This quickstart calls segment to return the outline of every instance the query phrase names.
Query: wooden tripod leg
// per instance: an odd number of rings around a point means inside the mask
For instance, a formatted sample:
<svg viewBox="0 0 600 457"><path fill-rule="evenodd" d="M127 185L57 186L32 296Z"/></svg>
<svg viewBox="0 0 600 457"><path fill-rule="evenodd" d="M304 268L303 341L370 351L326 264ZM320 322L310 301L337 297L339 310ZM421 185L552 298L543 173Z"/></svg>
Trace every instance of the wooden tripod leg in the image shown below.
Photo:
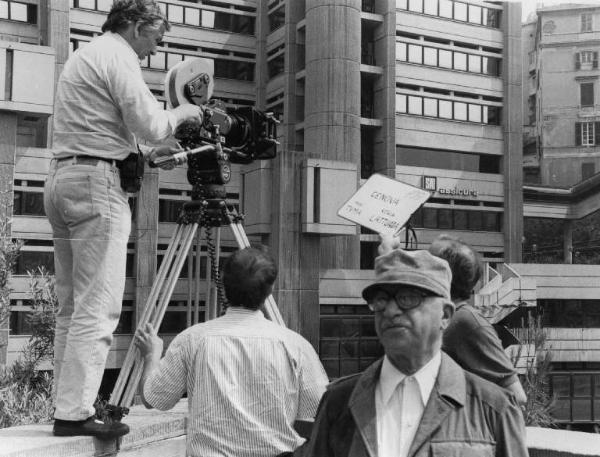
<svg viewBox="0 0 600 457"><path fill-rule="evenodd" d="M174 275L178 277L185 257L189 248L189 238L193 236L197 228L197 223L188 225L179 225L171 240L171 243L164 258L149 296L143 315L138 324L138 329L150 321L156 328L161 321L164 312L161 308L164 301L164 293L160 296L167 274L169 274L168 283ZM133 340L132 341L109 403L121 406L129 406L137 388L141 374L140 366L141 362L137 348ZM156 304L157 297L163 301ZM172 292L171 288L167 302ZM177 269L176 273L173 268Z"/></svg>
<svg viewBox="0 0 600 457"><path fill-rule="evenodd" d="M267 318L280 325L285 327L285 323L282 316L272 295L269 295L265 301L264 306L265 314ZM230 226L237 243L240 249L250 246L250 243L240 222L235 223L231 222L229 226Z"/></svg>
<svg viewBox="0 0 600 457"><path fill-rule="evenodd" d="M155 329L158 329L162 321L175 286L177 282L188 252L194 239L198 224L190 224L190 228L186 232L182 238L180 249L174 261L173 268L171 269L164 288L157 304L156 311L152 317L152 324ZM144 361L136 350L135 364L132 372L130 382L123 396L123 404L120 406L127 406L131 405L139 384L143 371Z"/></svg>
<svg viewBox="0 0 600 457"><path fill-rule="evenodd" d="M138 327L144 326L148 321L155 307L156 298L166 275L171 265L173 257L177 251L183 233L187 231L187 226L183 225L178 225L170 240L168 248L144 308L144 311L138 321ZM135 354L137 350L134 345L132 340L122 366L117 380L109 401L110 404L119 405L125 388L135 361Z"/></svg>
<svg viewBox="0 0 600 457"><path fill-rule="evenodd" d="M197 230L196 243L195 266L196 269L194 278L195 288L193 323L195 324L199 323L200 305L200 286L201 258L201 229Z"/></svg>

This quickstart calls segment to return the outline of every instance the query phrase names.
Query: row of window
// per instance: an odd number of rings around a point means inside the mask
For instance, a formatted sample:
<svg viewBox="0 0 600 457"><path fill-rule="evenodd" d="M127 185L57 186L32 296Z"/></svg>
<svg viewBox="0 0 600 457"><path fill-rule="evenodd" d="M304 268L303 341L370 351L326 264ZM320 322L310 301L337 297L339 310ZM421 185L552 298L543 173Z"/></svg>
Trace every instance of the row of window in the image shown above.
<svg viewBox="0 0 600 457"><path fill-rule="evenodd" d="M336 378L360 372L383 355L383 349L376 335L373 314L366 306L340 305L321 305L319 353L323 365L329 378Z"/></svg>
<svg viewBox="0 0 600 457"><path fill-rule="evenodd" d="M600 422L600 374L596 373L579 373L575 372L563 373L556 373L550 372L549 379L550 395L554 398L552 414L559 422L573 423L580 422Z"/></svg>
<svg viewBox="0 0 600 457"><path fill-rule="evenodd" d="M495 76L499 76L501 71L501 59L474 54L467 53L403 42L396 42L396 59L400 61L456 70Z"/></svg>
<svg viewBox="0 0 600 457"><path fill-rule="evenodd" d="M244 81L254 81L255 63L246 61L225 59L221 58L211 58L214 62L214 78L232 79ZM187 58L195 58L199 56L163 51L157 51L155 55L148 55L141 64L142 68L152 69L165 71ZM70 43L72 52L86 45L89 41L75 38L71 38Z"/></svg>
<svg viewBox="0 0 600 457"><path fill-rule="evenodd" d="M159 328L159 334L177 334L187 328L187 302L175 301L171 301ZM10 331L11 335L31 335L30 309L31 303L27 300L22 300L20 305L12 306L10 317ZM123 300L122 303L123 308L116 328L113 334L130 334L134 331L133 322L133 312L132 308L135 303L131 300ZM199 322L204 322L205 318L204 311L204 301L200 301L200 305Z"/></svg>
<svg viewBox="0 0 600 457"><path fill-rule="evenodd" d="M395 102L397 113L439 118L453 120L487 124L494 125L500 125L501 121L501 112L502 108L498 106L493 106L443 99L422 96L397 93Z"/></svg>
<svg viewBox="0 0 600 457"><path fill-rule="evenodd" d="M396 0L396 8L413 12L446 18L477 25L481 25L496 28L500 28L501 11L499 10L451 0Z"/></svg>
<svg viewBox="0 0 600 457"><path fill-rule="evenodd" d="M244 81L254 81L255 63L246 61L225 59L221 58L211 58L214 62L214 77L219 78L232 79ZM195 58L199 56L163 51L157 51L155 55L149 55L143 63L141 67L146 68L160 70L167 70L176 64L188 58Z"/></svg>
<svg viewBox="0 0 600 457"><path fill-rule="evenodd" d="M33 24L37 24L37 5L22 3L9 0L0 0L0 19L3 19Z"/></svg>
<svg viewBox="0 0 600 457"><path fill-rule="evenodd" d="M162 9L170 23L209 28L224 31L249 35L254 35L255 31L255 18L251 16L233 14L217 11L207 10L179 5L159 2ZM71 0L71 7L106 12L110 11L112 4L112 0Z"/></svg>
<svg viewBox="0 0 600 457"><path fill-rule="evenodd" d="M542 325L546 327L587 328L593 328L600 327L600 300L584 300L574 299L570 300L556 299L540 299L538 302L538 309L542 314Z"/></svg>
<svg viewBox="0 0 600 457"><path fill-rule="evenodd" d="M409 146L396 145L396 164L399 165L442 169L495 174L499 174L501 166L501 156L485 154L469 153L437 149L423 148L417 148Z"/></svg>
<svg viewBox="0 0 600 457"><path fill-rule="evenodd" d="M494 211L477 211L460 209L442 208L422 207L413 214L411 218L411 223L415 228L440 229L498 232L503 231L503 213Z"/></svg>

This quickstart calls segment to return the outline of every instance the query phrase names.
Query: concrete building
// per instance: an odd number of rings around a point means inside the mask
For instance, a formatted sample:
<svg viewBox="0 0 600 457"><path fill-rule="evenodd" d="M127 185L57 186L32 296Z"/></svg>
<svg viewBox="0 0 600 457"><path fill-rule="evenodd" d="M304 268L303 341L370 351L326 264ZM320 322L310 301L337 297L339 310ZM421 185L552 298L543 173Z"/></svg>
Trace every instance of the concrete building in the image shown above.
<svg viewBox="0 0 600 457"><path fill-rule="evenodd" d="M566 3L562 5L541 8L522 27L523 86L524 222L523 260L529 263L510 265L521 280L532 279L536 285L536 314L542 317L552 355L552 372L550 378L550 392L557 397L554 414L562 424L590 429L600 421L600 354L596 346L600 335L598 283L600 257L596 234L600 207L598 203L600 151L598 137L597 97L599 32L600 8L592 4L582 5ZM519 312L508 318L514 327L519 319Z"/></svg>
<svg viewBox="0 0 600 457"><path fill-rule="evenodd" d="M215 60L215 96L232 105L252 105L274 112L281 118L279 157L235 169L228 197L246 213L245 228L252 239L270 246L281 269L274 295L288 326L304 334L317 348L331 378L359 371L382 354L373 329L373 317L360 297L360 287L370 278L378 237L336 216L337 209L357 189L360 182L376 172L431 191L433 197L411 218L419 248L425 248L437 234L452 232L472 244L493 264L521 261L522 215L521 168L522 158L520 4L485 1L423 0L372 1L306 0L274 0L190 1L170 0L162 3L173 26L156 54L142 63L146 80L159 101L164 101L163 80L167 69L188 56L199 56ZM53 92L47 81L55 79L69 54L97 35L111 2L105 0L20 0L0 3L0 57L6 60L13 91L0 100L1 117L11 128L0 129L3 164L7 168L9 200L13 202L13 236L26 241L14 276L8 359L14 359L27 336L27 269L43 264L52 270L52 243L49 225L42 214L42 187L50 155L49 133ZM108 362L109 369L119 368L174 227L181 202L190 199L184 168L168 172L149 170L141 193L131 201L134 213L123 313ZM187 267L183 269L160 331L168 339L198 318L188 303ZM41 57L32 64L19 65L21 48ZM222 245L225 254L237 246L225 229ZM198 317L202 319L204 288L201 284ZM15 96L31 97L17 106ZM206 263L203 259L200 276L206 278Z"/></svg>
<svg viewBox="0 0 600 457"><path fill-rule="evenodd" d="M439 233L453 233L476 247L492 267L476 299L491 320L518 327L522 309L536 306L553 311L550 338L557 362L553 388L560 398L561 417L567 423L600 421L600 355L594 323L595 298L600 294L600 272L595 265L521 264L523 227L535 219L560 221L560 239L576 230L564 221L580 220L597 211L597 177L561 190L530 184L522 193L522 135L526 138L525 151L542 151L544 132L537 133L544 100L553 90L537 93L543 78L545 47L537 54L538 21L524 26L529 38L521 43L520 5L516 3L440 0L350 1L328 0L273 0L191 1L169 0L162 3L173 26L156 54L143 62L145 79L159 101L164 102L163 80L167 69L187 57L198 56L215 60L215 96L231 106L252 105L278 114L280 147L278 158L235 168L227 198L246 214L245 228L252 240L270 245L280 268L275 297L287 324L307 337L317 348L331 378L357 372L382 354L373 327L373 320L359 294L370 278L378 237L336 216L337 208L374 172L432 191L432 198L411 218L419 248L425 248ZM0 355L14 361L27 338L28 270L43 265L53 271L51 230L43 214L42 189L50 155L53 85L69 55L97 35L111 2L107 0L0 0L0 61L6 70L0 77L0 125L1 195L12 218L12 235L25 241L12 281L10 339ZM131 200L134 214L122 315L107 364L114 373L121 365L133 331L171 237L181 204L191 198L184 168L168 172L149 170L141 193ZM160 333L167 339L203 317L205 283L198 286L199 295L189 303L188 270L185 266L172 296ZM527 177L537 168L541 177L548 154L525 156ZM222 255L237 248L233 236L223 229ZM593 68L572 69L574 82L593 75ZM564 311L586 325L562 327ZM200 274L206 279L206 246L201 242ZM571 245L565 240L559 257L568 263ZM572 45L571 63L586 50ZM580 147L576 151L593 154L594 146ZM535 260L525 239L526 259ZM530 96L535 95L533 115L529 116ZM569 130L575 135L575 117Z"/></svg>

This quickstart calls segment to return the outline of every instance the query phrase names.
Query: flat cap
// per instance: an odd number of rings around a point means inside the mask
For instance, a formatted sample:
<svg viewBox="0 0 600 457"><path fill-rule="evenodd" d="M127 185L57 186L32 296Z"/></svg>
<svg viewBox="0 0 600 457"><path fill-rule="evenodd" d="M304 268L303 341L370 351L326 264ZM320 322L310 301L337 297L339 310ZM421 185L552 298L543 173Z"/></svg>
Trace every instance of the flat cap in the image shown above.
<svg viewBox="0 0 600 457"><path fill-rule="evenodd" d="M366 287L362 292L363 298L367 299L374 291L382 286L391 285L399 285L415 287L430 292L435 295L449 299L452 276L450 268L446 261L423 250L413 251L407 251L400 249L396 249L375 259L375 282Z"/></svg>

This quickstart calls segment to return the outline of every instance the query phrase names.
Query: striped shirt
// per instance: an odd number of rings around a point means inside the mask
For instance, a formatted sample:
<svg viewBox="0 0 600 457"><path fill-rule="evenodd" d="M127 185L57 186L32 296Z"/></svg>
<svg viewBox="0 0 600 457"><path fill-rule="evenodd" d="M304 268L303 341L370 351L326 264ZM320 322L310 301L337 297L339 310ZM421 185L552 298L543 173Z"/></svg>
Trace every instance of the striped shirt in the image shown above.
<svg viewBox="0 0 600 457"><path fill-rule="evenodd" d="M157 409L164 410L171 409L187 391L189 416L187 435L187 455L201 457L225 456L238 457L272 457L280 453L293 451L304 442L293 428L294 421L311 419L315 416L318 404L328 382L328 378L312 346L300 335L265 318L262 312L232 306L223 317L190 327L175 338L161 361L144 385L144 396L147 402Z"/></svg>
<svg viewBox="0 0 600 457"><path fill-rule="evenodd" d="M173 113L163 110L144 81L138 57L127 41L117 33L106 32L75 52L67 61L58 81L54 111L53 146L55 158L83 155L98 156L117 160L124 159L130 153L136 151L136 137L156 143L165 139L175 131L177 119Z"/></svg>

